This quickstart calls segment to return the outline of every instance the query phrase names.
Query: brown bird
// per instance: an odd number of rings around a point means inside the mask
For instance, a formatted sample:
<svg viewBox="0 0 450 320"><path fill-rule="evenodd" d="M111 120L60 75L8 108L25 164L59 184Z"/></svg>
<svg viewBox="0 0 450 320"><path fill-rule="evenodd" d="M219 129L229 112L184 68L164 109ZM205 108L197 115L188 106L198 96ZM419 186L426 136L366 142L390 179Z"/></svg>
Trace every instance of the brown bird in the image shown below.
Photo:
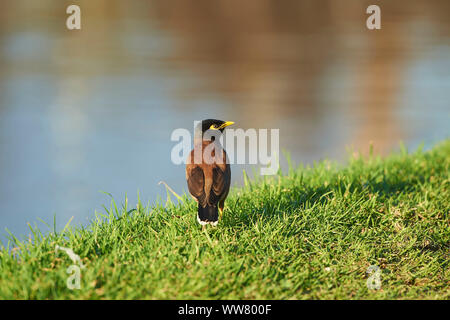
<svg viewBox="0 0 450 320"><path fill-rule="evenodd" d="M194 144L194 148L189 155L186 163L186 177L188 188L190 193L198 203L198 213L197 220L203 226L209 224L216 226L218 222L220 211L220 219L223 215L224 203L229 191L231 179L231 172L230 167L226 153L220 144L219 138L225 128L235 122L212 119L207 119L199 123L195 129Z"/></svg>

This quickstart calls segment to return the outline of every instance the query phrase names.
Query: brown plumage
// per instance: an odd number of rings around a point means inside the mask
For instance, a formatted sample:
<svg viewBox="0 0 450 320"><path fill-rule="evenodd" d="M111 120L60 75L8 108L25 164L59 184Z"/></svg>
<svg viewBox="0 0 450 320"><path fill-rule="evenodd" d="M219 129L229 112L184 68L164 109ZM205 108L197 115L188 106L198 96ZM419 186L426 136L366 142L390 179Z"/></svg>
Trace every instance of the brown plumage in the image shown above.
<svg viewBox="0 0 450 320"><path fill-rule="evenodd" d="M231 180L231 172L226 153L215 136L221 134L226 126L233 124L233 122L227 122L213 119L209 119L201 122L196 129L194 141L194 148L188 157L186 167L186 177L188 188L190 193L198 203L198 213L197 220L202 225L211 224L215 226L218 222L220 212L221 217L224 207L224 203L229 191ZM209 139L207 133L214 134Z"/></svg>

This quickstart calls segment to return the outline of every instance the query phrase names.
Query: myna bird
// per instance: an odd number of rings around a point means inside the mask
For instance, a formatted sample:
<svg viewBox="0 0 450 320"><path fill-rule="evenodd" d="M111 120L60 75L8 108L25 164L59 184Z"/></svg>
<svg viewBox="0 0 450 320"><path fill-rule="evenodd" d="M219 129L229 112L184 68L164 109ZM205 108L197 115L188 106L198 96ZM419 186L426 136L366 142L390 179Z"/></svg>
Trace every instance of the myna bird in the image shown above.
<svg viewBox="0 0 450 320"><path fill-rule="evenodd" d="M198 213L197 220L203 226L210 224L216 227L219 217L219 210L221 218L224 207L224 203L229 191L231 179L231 172L226 153L217 139L226 127L233 124L235 122L211 119L207 119L199 123L195 128L194 143L194 148L189 155L186 163L186 177L189 191L198 203Z"/></svg>

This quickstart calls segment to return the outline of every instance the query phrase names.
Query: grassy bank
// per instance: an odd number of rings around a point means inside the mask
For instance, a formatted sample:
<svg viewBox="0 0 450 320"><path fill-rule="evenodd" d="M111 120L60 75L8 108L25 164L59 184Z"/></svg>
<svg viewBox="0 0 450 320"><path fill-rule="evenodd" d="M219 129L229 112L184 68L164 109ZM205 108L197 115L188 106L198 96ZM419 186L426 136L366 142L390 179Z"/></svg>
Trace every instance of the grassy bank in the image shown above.
<svg viewBox="0 0 450 320"><path fill-rule="evenodd" d="M65 299L71 298L92 299L142 299L331 299L409 299L450 299L450 228L449 224L450 174L450 140L427 152L419 151L409 154L405 151L383 159L354 157L343 167L324 161L312 167L292 169L286 174L247 182L243 189L234 189L230 194L223 220L218 227L202 231L195 218L196 203L184 195L184 204L144 206L117 206L112 202L107 215L98 217L88 228L66 227L62 233L43 235L36 229L32 241L12 243L13 250L0 250L0 298ZM55 253L55 245L72 248L82 259L80 290L68 290L66 269L73 263L64 252ZM379 267L381 272L381 288L377 290L367 289L367 271L370 264Z"/></svg>

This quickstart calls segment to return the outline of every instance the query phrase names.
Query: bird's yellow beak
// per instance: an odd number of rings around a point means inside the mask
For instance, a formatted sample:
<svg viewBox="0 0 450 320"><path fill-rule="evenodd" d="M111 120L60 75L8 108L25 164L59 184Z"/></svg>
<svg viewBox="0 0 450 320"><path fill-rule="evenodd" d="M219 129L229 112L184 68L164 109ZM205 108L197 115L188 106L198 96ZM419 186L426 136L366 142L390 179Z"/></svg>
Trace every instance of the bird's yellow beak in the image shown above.
<svg viewBox="0 0 450 320"><path fill-rule="evenodd" d="M218 128L219 130L224 128L226 127L234 124L235 123L231 121L227 121L224 123Z"/></svg>

